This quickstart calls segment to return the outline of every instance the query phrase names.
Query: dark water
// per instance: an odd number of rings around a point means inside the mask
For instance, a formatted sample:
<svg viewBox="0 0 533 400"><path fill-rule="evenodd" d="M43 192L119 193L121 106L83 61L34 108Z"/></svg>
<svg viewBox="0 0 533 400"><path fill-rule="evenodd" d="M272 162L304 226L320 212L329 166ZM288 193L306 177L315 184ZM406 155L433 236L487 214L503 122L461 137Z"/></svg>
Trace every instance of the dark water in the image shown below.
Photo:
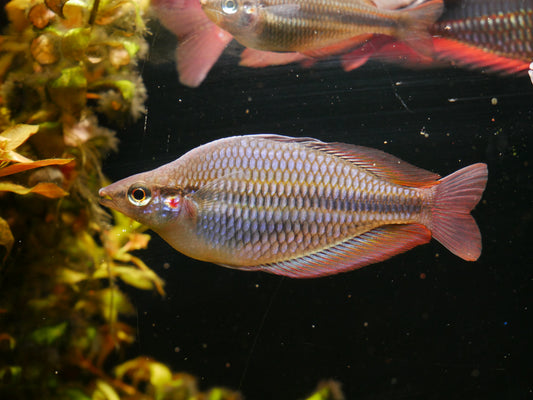
<svg viewBox="0 0 533 400"><path fill-rule="evenodd" d="M264 132L348 142L382 149L413 164L445 175L474 162L488 162L490 179L482 201L473 213L483 234L483 253L478 262L469 263L457 258L435 241L383 262L349 273L312 280L294 280L266 274L236 271L193 260L179 254L154 234L149 249L140 256L166 280L167 299L150 293L131 291L130 295L138 310L138 340L131 353L148 355L169 364L176 371L188 371L200 377L202 388L220 385L242 390L247 399L299 399L310 393L320 379L333 378L341 382L347 399L527 399L533 392L532 301L533 258L530 228L533 223L533 86L527 77L504 78L454 69L411 71L375 62L345 74L335 62L324 62L309 70L294 66L256 70L238 67L235 55L225 55L198 90L180 86L171 60L173 39L154 27L152 58L142 66L149 95L146 120L121 131L120 154L109 157L104 168L113 180L167 163L200 144L226 136Z"/></svg>

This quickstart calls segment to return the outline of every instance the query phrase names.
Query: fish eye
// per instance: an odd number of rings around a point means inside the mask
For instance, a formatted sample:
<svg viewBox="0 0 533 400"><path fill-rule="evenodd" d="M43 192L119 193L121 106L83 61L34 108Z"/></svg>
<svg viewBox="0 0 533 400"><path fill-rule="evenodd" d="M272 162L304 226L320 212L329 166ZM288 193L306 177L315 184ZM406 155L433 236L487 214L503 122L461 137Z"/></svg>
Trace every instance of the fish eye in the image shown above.
<svg viewBox="0 0 533 400"><path fill-rule="evenodd" d="M128 193L128 198L130 202L134 205L139 206L144 206L148 204L151 200L151 193L150 189L145 186L137 184L134 184L129 188Z"/></svg>
<svg viewBox="0 0 533 400"><path fill-rule="evenodd" d="M233 14L237 12L238 10L238 5L237 0L222 0L222 11L227 14Z"/></svg>

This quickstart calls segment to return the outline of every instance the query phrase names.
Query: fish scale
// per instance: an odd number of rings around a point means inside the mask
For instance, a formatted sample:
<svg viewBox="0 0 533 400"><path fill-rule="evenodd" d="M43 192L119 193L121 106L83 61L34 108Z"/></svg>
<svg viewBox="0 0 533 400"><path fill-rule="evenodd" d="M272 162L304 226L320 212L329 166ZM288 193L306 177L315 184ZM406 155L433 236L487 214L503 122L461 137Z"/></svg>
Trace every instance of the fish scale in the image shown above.
<svg viewBox="0 0 533 400"><path fill-rule="evenodd" d="M442 0L430 0L421 5L398 10L390 10L376 7L371 1L363 0L201 0L202 10L215 24L229 33L244 46L260 50L280 52L299 52L310 55L350 49L358 46L374 34L390 35L414 44L420 51L425 53L431 50L430 45L431 39L426 29L441 15L442 7Z"/></svg>
<svg viewBox="0 0 533 400"><path fill-rule="evenodd" d="M293 277L314 277L346 271L388 258L398 253L429 241L432 235L454 253L467 260L477 260L481 251L481 236L470 212L480 199L487 180L486 164L474 164L441 179L437 174L417 168L379 150L337 143L325 143L311 138L293 138L275 135L251 135L221 139L193 149L175 161L154 170L132 176L100 190L101 203L116 209L149 226L179 251L194 258L244 270L260 270Z"/></svg>
<svg viewBox="0 0 533 400"><path fill-rule="evenodd" d="M271 261L282 259L289 255L296 256L325 247L327 242L339 242L358 233L368 230L380 223L407 223L420 217L423 203L419 192L414 189L405 189L382 181L368 173L353 166L349 169L350 185L346 186L346 179L341 179L345 162L330 155L323 155L292 149L295 145L285 143L262 141L256 143L244 138L240 142L227 144L228 148L213 150L208 157L210 161L194 177L195 165L190 163L191 178L201 186L206 184L200 180L210 171L221 165L220 160L230 154L238 154L238 148L245 149L234 161L242 167L227 167L223 174L235 178L222 181L215 191L209 191L211 197L203 196L199 197L197 232L204 239L220 249L239 252L241 259L253 257L258 263L267 258ZM326 236L317 242L312 240L313 232ZM274 248L271 243L282 243Z"/></svg>
<svg viewBox="0 0 533 400"><path fill-rule="evenodd" d="M430 31L434 35L456 40L481 47L488 51L494 52L502 56L523 60L530 62L533 58L533 0L503 0L497 1L475 0L463 0L459 2L451 2L442 19L433 26Z"/></svg>
<svg viewBox="0 0 533 400"><path fill-rule="evenodd" d="M276 13L267 11L269 7L282 7L288 4L286 0L265 0L260 4L263 8L263 19L260 29L265 37L273 38L269 43L265 42L262 46L266 46L271 50L294 50L311 47L319 47L339 40L339 37L349 38L366 33L371 29L378 33L391 35L395 33L403 22L398 13L383 10L378 13L375 8L356 3L350 0L338 1L308 0L304 2L297 2L299 11ZM320 15L321 19L317 19L316 15ZM376 15L382 17L377 19Z"/></svg>

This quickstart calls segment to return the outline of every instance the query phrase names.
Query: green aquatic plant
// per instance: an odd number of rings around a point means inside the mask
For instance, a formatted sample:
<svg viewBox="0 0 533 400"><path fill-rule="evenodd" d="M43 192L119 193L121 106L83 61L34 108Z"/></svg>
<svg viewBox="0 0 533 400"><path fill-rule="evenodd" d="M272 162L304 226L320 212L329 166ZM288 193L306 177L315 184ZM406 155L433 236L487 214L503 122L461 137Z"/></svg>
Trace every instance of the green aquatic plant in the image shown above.
<svg viewBox="0 0 533 400"><path fill-rule="evenodd" d="M242 399L238 392L222 388L199 392L195 378L185 373L176 373L157 361L141 356L124 362L122 353L135 339L135 331L122 317L134 314L135 309L121 288L126 285L164 295L164 281L132 252L147 248L150 237L143 226L118 213L108 215L98 204L96 193L107 182L101 171L101 163L105 154L117 148L115 132L99 124L101 116L122 125L139 118L143 114L146 92L136 66L148 48L145 40L148 0L12 0L4 6L9 23L0 37L0 398L48 398L84 400L147 399L232 400ZM309 400L339 399L339 391L329 384L320 387Z"/></svg>

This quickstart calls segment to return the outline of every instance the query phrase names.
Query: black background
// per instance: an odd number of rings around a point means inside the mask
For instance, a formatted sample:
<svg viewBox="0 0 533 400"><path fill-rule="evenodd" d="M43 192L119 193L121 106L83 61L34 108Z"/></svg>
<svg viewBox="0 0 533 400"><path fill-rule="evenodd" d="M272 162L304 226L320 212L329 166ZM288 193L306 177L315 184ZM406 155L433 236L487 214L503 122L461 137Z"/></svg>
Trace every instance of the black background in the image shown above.
<svg viewBox="0 0 533 400"><path fill-rule="evenodd" d="M335 61L324 61L307 70L297 65L254 70L238 67L237 50L229 49L197 90L180 86L172 59L174 38L153 24L150 59L140 64L149 95L145 119L120 131L120 151L107 159L103 167L112 181L170 162L189 150L214 139L238 134L267 133L314 137L327 141L340 141L382 149L413 164L445 175L476 161L489 164L489 181L483 199L474 213L483 235L483 252L478 262L465 262L451 254L436 241L362 270L319 279L295 280L266 274L232 270L183 257L154 234L148 250L138 254L165 279L168 296L163 299L152 293L131 290L129 294L137 309L138 338L129 355L147 355L169 364L175 371L187 371L199 377L202 389L219 385L241 390L247 399L299 399L310 393L321 379L333 378L341 382L347 399L529 399L533 391L532 254L531 226L533 221L532 181L533 87L527 76L501 77L455 69L412 71L377 61L346 74Z"/></svg>

